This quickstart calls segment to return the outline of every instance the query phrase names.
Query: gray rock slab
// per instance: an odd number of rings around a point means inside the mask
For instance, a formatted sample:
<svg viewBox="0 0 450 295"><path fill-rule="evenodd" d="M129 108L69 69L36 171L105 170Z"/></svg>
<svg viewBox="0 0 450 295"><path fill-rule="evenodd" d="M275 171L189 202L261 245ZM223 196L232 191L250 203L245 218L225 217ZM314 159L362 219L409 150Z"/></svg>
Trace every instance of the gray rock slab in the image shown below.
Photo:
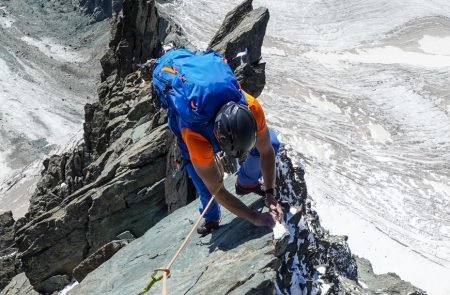
<svg viewBox="0 0 450 295"><path fill-rule="evenodd" d="M259 290L269 294L273 292L276 273L275 268L278 259L273 255L273 235L271 230L267 228L258 228L223 209L221 227L209 235L202 237L195 233L190 241L173 266L171 276L168 281L168 289L171 294L223 294L227 293L236 294L242 294ZM147 284L154 269L166 266L184 239L198 217L197 201L177 210L146 232L144 236L132 242L126 247L122 249L111 259L92 272L68 294L136 294ZM261 207L262 203L259 197L254 195L248 195L241 198L243 202L254 207ZM161 281L153 287L150 294L160 294L162 285ZM235 182L231 176L227 181L227 187L231 188Z"/></svg>
<svg viewBox="0 0 450 295"><path fill-rule="evenodd" d="M25 274L26 273L21 273L17 275L11 280L11 281L4 289L0 291L0 295L39 295L39 293L34 290Z"/></svg>
<svg viewBox="0 0 450 295"><path fill-rule="evenodd" d="M358 280L362 286L364 286L366 292L370 292L370 294L403 294L414 295L427 294L421 290L414 286L410 283L401 279L397 274L393 273L379 274L379 275L374 273L370 261L364 258L359 257L355 257L357 262L358 270Z"/></svg>

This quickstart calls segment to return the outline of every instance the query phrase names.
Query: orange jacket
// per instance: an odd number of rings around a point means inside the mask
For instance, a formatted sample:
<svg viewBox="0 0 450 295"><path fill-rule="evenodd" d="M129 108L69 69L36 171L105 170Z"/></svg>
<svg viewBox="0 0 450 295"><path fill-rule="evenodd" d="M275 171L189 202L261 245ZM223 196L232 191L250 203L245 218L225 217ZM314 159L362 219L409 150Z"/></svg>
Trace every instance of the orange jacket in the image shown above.
<svg viewBox="0 0 450 295"><path fill-rule="evenodd" d="M183 140L186 145L188 149L190 158L192 163L196 165L205 166L210 165L213 161L214 154L212 145L205 137L198 133L187 128L182 128L181 131ZM248 105L256 121L257 127L257 135L261 135L266 129L266 124L264 112L261 106L256 98L245 92L244 92Z"/></svg>

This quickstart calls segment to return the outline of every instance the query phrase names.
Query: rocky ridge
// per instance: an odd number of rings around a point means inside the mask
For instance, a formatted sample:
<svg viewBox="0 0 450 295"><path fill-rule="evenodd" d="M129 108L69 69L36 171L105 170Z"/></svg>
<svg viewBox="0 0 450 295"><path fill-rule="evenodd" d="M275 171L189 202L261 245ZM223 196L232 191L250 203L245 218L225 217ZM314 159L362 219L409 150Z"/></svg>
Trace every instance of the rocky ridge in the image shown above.
<svg viewBox="0 0 450 295"><path fill-rule="evenodd" d="M148 59L162 54L162 44L172 42L178 45L190 46L179 27L166 15L157 9L154 1L124 1L123 14L114 25L109 48L102 60L102 82L98 89L99 102L85 105L84 142L69 153L53 156L45 161L41 180L33 197L29 213L14 224L15 241L10 247L18 248L18 253L13 255L15 261L20 261L24 271L34 289L42 293L51 293L62 289L74 277L81 282L70 294L93 294L97 293L122 294L136 291L146 283L149 271L164 264L174 247L178 245L197 212L195 203L185 206L194 196L185 173L176 170L173 164L178 157L173 139L167 129L165 112L161 110L151 94L149 75L145 67L141 67ZM285 150L281 150L278 161L278 184L282 197L297 211L289 215L288 226L291 234L274 244L271 230L257 228L224 212L224 226L209 237L195 237L177 264L187 268L169 281L178 293L201 293L205 292L267 294L279 293L294 294L298 291L327 294L372 294L370 290L364 290L357 282L357 265L343 237L330 236L320 225L317 213L311 209L301 168L293 168ZM261 92L265 82L264 65L259 63L261 46L269 15L267 8L253 9L250 0L245 2L228 14L222 27L210 44L227 57L245 89L256 95ZM23 276L19 274L0 294L28 294L30 290ZM257 209L263 204L253 195L243 201ZM234 58L246 49L247 54L244 60ZM229 177L227 185L231 189L233 177Z"/></svg>
<svg viewBox="0 0 450 295"><path fill-rule="evenodd" d="M18 249L17 256L23 264L23 269L35 289L43 293L48 293L61 289L74 276L80 278L86 274L78 271L73 274L74 269L90 269L80 266L84 260L101 251L103 246L116 239L123 231L128 231L134 236L141 236L145 231L170 212L192 200L195 193L184 172L170 173L172 153L167 153L176 143L167 131L165 113L161 111L152 96L146 68L134 71L148 59L162 54L162 43L172 42L178 45L191 46L183 37L179 27L166 15L158 16L154 1L126 1L123 8L123 16L119 17L113 27L109 48L102 59L102 82L98 88L99 102L85 105L84 142L71 151L60 155L55 155L45 160L41 178L32 197L29 212L15 223L15 245ZM169 193L165 194L165 188L172 188ZM168 175L175 175L166 180L166 170ZM255 18L255 23L262 22Z"/></svg>
<svg viewBox="0 0 450 295"><path fill-rule="evenodd" d="M59 155L55 155L44 161L42 176L32 197L29 212L15 223L15 245L19 251L17 255L23 263L23 268L35 289L46 294L60 289L69 282L74 268L91 254L123 232L127 230L138 236L168 213L164 193L164 178L166 167L167 141L169 137L165 125L165 116L155 106L151 96L149 83L142 80L142 72L132 73L134 64L130 64L127 73L121 67L120 74L127 78L120 78L117 67L107 74L99 88L99 102L85 105L85 142L69 152ZM141 1L128 1L124 8L126 16L117 20L110 48L118 50L117 57L132 62L145 61L145 56L138 60L133 54L139 54L131 48L125 50L128 38L134 32L138 32L141 36L165 34L171 20L165 20L161 25L155 21L156 9L153 2ZM136 16L145 10L150 14L142 17L153 21L153 27L139 27L140 21ZM157 50L149 47L149 53ZM118 67L120 63L110 63ZM104 68L103 74L109 69ZM143 43L149 46L157 45Z"/></svg>

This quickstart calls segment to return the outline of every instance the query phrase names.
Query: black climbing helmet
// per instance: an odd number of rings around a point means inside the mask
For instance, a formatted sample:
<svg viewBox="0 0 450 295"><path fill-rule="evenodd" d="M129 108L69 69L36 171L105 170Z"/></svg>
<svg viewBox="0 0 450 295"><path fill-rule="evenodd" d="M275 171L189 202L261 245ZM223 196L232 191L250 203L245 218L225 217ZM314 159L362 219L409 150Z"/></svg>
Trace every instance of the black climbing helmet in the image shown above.
<svg viewBox="0 0 450 295"><path fill-rule="evenodd" d="M256 140L256 122L248 106L233 102L228 102L220 108L215 118L214 129L214 134L221 148L229 155L236 158L240 158L250 151L255 144Z"/></svg>

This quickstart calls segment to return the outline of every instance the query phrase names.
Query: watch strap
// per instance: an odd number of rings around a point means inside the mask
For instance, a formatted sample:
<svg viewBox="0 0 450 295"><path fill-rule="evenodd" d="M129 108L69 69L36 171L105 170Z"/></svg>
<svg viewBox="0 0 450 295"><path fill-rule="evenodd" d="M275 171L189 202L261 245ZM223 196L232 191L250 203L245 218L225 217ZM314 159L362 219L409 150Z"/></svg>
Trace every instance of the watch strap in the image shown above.
<svg viewBox="0 0 450 295"><path fill-rule="evenodd" d="M265 194L270 194L274 196L276 196L276 189L274 188L271 188L267 189L263 192L265 192Z"/></svg>

